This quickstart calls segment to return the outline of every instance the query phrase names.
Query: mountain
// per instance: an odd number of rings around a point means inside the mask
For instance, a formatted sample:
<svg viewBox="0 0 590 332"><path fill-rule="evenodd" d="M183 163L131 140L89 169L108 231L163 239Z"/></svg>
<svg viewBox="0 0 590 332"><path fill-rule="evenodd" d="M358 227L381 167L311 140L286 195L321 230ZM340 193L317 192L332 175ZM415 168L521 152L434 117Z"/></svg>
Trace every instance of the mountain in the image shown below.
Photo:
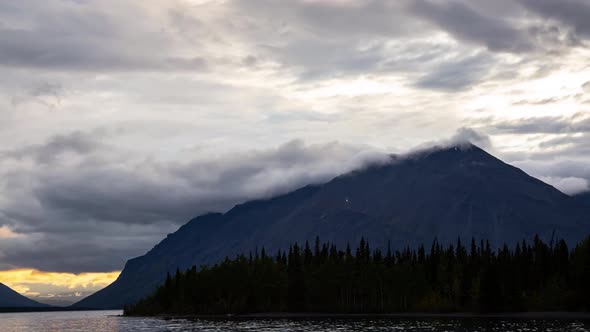
<svg viewBox="0 0 590 332"><path fill-rule="evenodd" d="M294 242L313 241L316 236L344 247L347 242L356 243L362 237L368 238L372 248L386 246L389 241L394 249L424 243L428 245L435 239L443 243L455 242L459 236L468 242L472 237L479 239L489 239L494 245L511 244L524 239L531 240L535 233L548 242L555 236L573 243L590 233L589 210L577 200L514 167L499 160L476 146L467 145L426 151L403 157L393 156L390 163L371 166L336 178L325 184L305 187L290 193L270 199L253 201L238 205L224 214L210 213L193 219L165 239L143 256L129 260L119 278L109 286L77 303L77 307L118 308L135 301L149 293L165 279L166 273L196 265L215 263L223 258L265 246L267 252L273 252Z"/></svg>
<svg viewBox="0 0 590 332"><path fill-rule="evenodd" d="M0 308L5 307L9 307L14 308L18 307L22 308L27 307L49 307L49 305L43 304L30 299L18 293L0 282Z"/></svg>
<svg viewBox="0 0 590 332"><path fill-rule="evenodd" d="M590 206L590 192L587 192L579 194L572 196L587 206Z"/></svg>

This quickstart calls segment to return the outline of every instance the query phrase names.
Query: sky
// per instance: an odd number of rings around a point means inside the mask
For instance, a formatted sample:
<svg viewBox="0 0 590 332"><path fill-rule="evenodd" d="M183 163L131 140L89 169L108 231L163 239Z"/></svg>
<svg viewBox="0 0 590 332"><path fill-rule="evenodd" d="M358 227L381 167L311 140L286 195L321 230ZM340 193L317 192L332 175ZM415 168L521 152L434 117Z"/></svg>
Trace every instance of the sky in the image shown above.
<svg viewBox="0 0 590 332"><path fill-rule="evenodd" d="M240 201L277 195L310 183L319 183L391 154L450 139L469 139L497 156L571 195L590 190L590 0L288 0L197 0L136 1L116 0L0 0L0 251L0 281L35 299L72 302L113 281L128 259L142 254L191 218L209 211L224 211Z"/></svg>

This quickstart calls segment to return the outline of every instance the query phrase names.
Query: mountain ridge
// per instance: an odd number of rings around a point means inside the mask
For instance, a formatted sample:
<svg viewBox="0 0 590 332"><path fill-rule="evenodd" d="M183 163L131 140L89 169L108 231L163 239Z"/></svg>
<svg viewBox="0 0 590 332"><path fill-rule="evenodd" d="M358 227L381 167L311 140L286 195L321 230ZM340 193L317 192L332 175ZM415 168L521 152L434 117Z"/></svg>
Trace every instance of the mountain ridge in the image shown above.
<svg viewBox="0 0 590 332"><path fill-rule="evenodd" d="M368 238L373 246L382 247L390 242L395 247L413 246L431 243L435 238L442 243L454 242L458 237L486 239L498 246L504 243L513 244L538 234L547 240L555 235L572 243L581 239L590 228L586 215L588 210L576 200L553 187L500 160L474 145L463 145L437 149L430 149L404 156L392 156L391 162L376 164L339 176L324 184L306 186L285 195L238 204L225 213L210 213L193 219L168 236L145 255L129 260L119 278L113 284L73 305L78 307L116 308L135 301L144 296L162 281L166 273L196 265L215 263L225 257L248 252L264 245L269 253L295 242L311 241L317 236L340 246L356 242L362 237Z"/></svg>
<svg viewBox="0 0 590 332"><path fill-rule="evenodd" d="M43 308L50 307L49 305L37 302L22 295L0 282L0 308L5 307L18 308L16 307L29 308Z"/></svg>

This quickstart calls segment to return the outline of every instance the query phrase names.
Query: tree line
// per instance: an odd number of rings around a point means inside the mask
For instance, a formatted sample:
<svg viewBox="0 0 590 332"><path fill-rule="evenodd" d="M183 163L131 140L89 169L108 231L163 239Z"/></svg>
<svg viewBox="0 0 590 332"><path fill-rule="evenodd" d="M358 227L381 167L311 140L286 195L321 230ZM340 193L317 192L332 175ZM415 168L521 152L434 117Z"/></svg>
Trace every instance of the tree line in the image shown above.
<svg viewBox="0 0 590 332"><path fill-rule="evenodd" d="M590 307L590 237L570 250L565 241L546 243L535 237L532 243L522 242L511 248L505 245L498 249L493 249L488 241L472 241L465 245L459 239L455 244L444 246L436 241L427 249L423 246L393 251L389 245L386 250L372 249L368 241L362 238L354 252L349 245L343 250L330 243L322 243L317 238L314 244L292 245L289 250L270 255L263 248L247 255L242 254L210 267L196 267L167 276L166 281L150 296L123 309L126 315L183 314L236 314L270 312L374 313L411 312L509 312L532 311L588 311Z"/></svg>

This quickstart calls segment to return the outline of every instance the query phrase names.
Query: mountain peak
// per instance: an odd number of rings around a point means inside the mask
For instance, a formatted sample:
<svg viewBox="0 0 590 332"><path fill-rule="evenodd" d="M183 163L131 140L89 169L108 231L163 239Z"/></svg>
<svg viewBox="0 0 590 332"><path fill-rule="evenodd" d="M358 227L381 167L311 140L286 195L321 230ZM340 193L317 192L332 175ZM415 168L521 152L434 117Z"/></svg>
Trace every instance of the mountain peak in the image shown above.
<svg viewBox="0 0 590 332"><path fill-rule="evenodd" d="M472 149L477 149L484 150L480 148L475 144L474 144L469 141L465 141L463 142L457 142L446 147L447 150L464 151L468 151Z"/></svg>
<svg viewBox="0 0 590 332"><path fill-rule="evenodd" d="M450 159L448 160L466 158L474 158L493 159L502 162L480 147L470 142L463 142L450 145L436 145L423 148L417 149L402 156L398 156L398 160L409 159L419 159L437 156L445 156Z"/></svg>

